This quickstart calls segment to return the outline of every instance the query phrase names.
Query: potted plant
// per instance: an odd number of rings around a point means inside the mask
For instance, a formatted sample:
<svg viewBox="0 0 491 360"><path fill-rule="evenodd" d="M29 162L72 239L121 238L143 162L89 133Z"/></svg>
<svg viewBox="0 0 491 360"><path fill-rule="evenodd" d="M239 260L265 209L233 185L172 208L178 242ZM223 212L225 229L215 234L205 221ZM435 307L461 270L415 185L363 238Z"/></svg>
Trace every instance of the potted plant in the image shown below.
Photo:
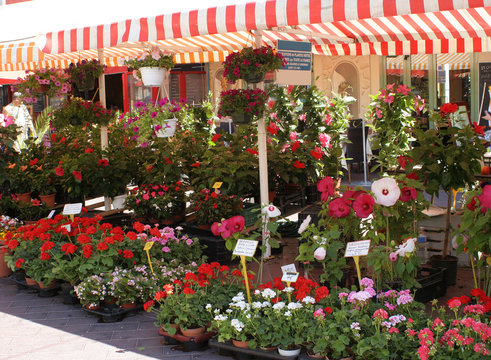
<svg viewBox="0 0 491 360"><path fill-rule="evenodd" d="M49 214L50 210L45 204L41 203L41 201L37 199L32 199L30 203L19 203L19 213L20 211L19 219L25 222L35 222L40 219L45 217Z"/></svg>
<svg viewBox="0 0 491 360"><path fill-rule="evenodd" d="M96 125L108 125L114 117L114 115L111 110L105 109L100 102L94 102L76 97L69 97L60 108L54 111L54 119L52 124L58 131L66 128L70 128L74 126L84 127Z"/></svg>
<svg viewBox="0 0 491 360"><path fill-rule="evenodd" d="M116 304L127 309L136 307L136 303L147 299L143 299L144 289L145 283L140 275L135 273L129 269L125 269L115 268L113 272L107 275L106 290L106 296L113 296L116 300Z"/></svg>
<svg viewBox="0 0 491 360"><path fill-rule="evenodd" d="M179 181L174 184L162 185L154 184L144 185L132 189L129 195L125 201L125 207L134 212L134 216L138 218L144 218L150 221L154 221L163 224L172 224L182 219L185 208L185 195L182 183Z"/></svg>
<svg viewBox="0 0 491 360"><path fill-rule="evenodd" d="M85 279L79 284L74 287L75 292L80 301L81 304L88 309L95 310L99 308L101 302L107 294L106 286L104 278L104 274L90 276Z"/></svg>
<svg viewBox="0 0 491 360"><path fill-rule="evenodd" d="M223 91L220 95L219 114L223 116L231 116L235 123L240 124L247 124L251 123L252 119L261 117L265 109L265 104L267 97L266 93L260 89L231 89L233 90Z"/></svg>
<svg viewBox="0 0 491 360"><path fill-rule="evenodd" d="M69 67L65 70L70 77L70 80L75 84L79 92L85 91L93 90L95 83L95 79L102 75L104 71L105 66L99 63L99 61L94 59L88 60L85 59L76 63L70 63Z"/></svg>
<svg viewBox="0 0 491 360"><path fill-rule="evenodd" d="M445 276L448 285L456 284L457 268L457 258L449 256L450 218L452 203L452 189L467 188L471 186L475 179L475 174L480 174L480 162L485 150L480 134L476 132L476 127L467 126L459 127L451 126L451 120L458 109L457 105L448 103L441 106L439 112L432 112L430 117L434 122L436 128L427 130L415 129L415 136L418 146L414 147L411 153L412 162L408 163L408 171L412 171L415 165L422 165L416 172L420 179L425 182L425 191L432 196L438 196L441 187L448 195L443 251L441 256L433 256L431 260L434 267L444 267L448 269Z"/></svg>
<svg viewBox="0 0 491 360"><path fill-rule="evenodd" d="M407 86L401 85L389 84L376 95L371 96L372 98L367 115L372 121L372 125L375 135L372 146L372 150L377 151L378 149L377 161L382 170L396 167L399 156L407 155L413 138L413 130L416 124L416 120L412 115L413 112L423 110L424 104L420 98L415 96Z"/></svg>
<svg viewBox="0 0 491 360"><path fill-rule="evenodd" d="M23 93L26 103L33 103L37 102L37 97L46 95L50 97L56 96L60 98L71 92L71 85L70 85L66 74L60 69L45 69L43 68L33 71L24 78L19 78L20 84L15 86L17 91Z"/></svg>
<svg viewBox="0 0 491 360"><path fill-rule="evenodd" d="M286 61L283 56L270 46L264 46L259 48L254 48L250 47L244 48L239 52L234 52L228 55L223 63L224 69L224 75L230 82L234 82L239 79L243 79L250 83L256 83L263 80L266 72L278 70L283 66L286 65Z"/></svg>
<svg viewBox="0 0 491 360"><path fill-rule="evenodd" d="M191 199L191 207L195 212L195 217L198 225L203 225L208 227L215 222L219 222L223 219L229 218L235 215L239 215L242 210L242 200L236 196L223 194L219 191L215 191L205 188L192 194Z"/></svg>
<svg viewBox="0 0 491 360"><path fill-rule="evenodd" d="M145 86L161 86L163 80L165 75L165 71L170 69L175 65L173 55L162 51L157 47L152 47L152 48L142 53L139 57L123 61L130 69L135 70L134 74L139 78L141 78Z"/></svg>
<svg viewBox="0 0 491 360"><path fill-rule="evenodd" d="M457 237L458 252L466 252L473 260L472 266L478 267L478 278L475 278L477 287L481 288L488 296L491 295L491 277L489 269L490 265L487 256L479 256L479 253L486 254L490 254L490 245L489 240L491 233L491 185L486 185L482 188L468 193L468 200L463 212L460 226L455 233Z"/></svg>
<svg viewBox="0 0 491 360"><path fill-rule="evenodd" d="M9 184L11 193L15 194L17 199L22 202L30 203L31 199L32 185L32 170L26 161L22 160L21 162L10 164L8 166L8 172Z"/></svg>
<svg viewBox="0 0 491 360"><path fill-rule="evenodd" d="M165 98L152 105L138 101L135 105L135 109L123 117L124 127L128 131L130 139L137 140L139 144L144 144L145 148L150 141L158 137L173 137L181 122L187 115L187 105L182 101L171 100Z"/></svg>

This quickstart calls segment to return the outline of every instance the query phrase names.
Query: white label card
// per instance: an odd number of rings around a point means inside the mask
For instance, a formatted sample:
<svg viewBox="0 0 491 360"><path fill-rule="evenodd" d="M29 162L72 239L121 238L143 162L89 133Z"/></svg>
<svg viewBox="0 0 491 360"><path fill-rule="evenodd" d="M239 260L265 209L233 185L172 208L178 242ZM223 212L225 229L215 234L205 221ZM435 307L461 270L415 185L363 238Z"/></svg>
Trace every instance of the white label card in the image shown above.
<svg viewBox="0 0 491 360"><path fill-rule="evenodd" d="M257 247L259 241L253 240L239 239L237 243L233 252L233 255L244 256L249 257L253 257Z"/></svg>
<svg viewBox="0 0 491 360"><path fill-rule="evenodd" d="M294 263L282 266L281 267L282 273L285 274L285 272L297 272L296 268Z"/></svg>
<svg viewBox="0 0 491 360"><path fill-rule="evenodd" d="M61 227L66 229L68 233L69 232L71 231L71 225L69 224L65 224L67 225L62 225Z"/></svg>
<svg viewBox="0 0 491 360"><path fill-rule="evenodd" d="M345 256L346 257L362 256L366 256L368 254L371 240L362 240L360 241L348 242L346 247Z"/></svg>
<svg viewBox="0 0 491 360"><path fill-rule="evenodd" d="M299 274L298 272L294 272L286 271L288 272L284 272L282 277L281 281L286 282L296 282L299 276Z"/></svg>
<svg viewBox="0 0 491 360"><path fill-rule="evenodd" d="M73 215L80 214L82 210L82 203L77 203L73 204L65 204L63 211L63 215Z"/></svg>
<svg viewBox="0 0 491 360"><path fill-rule="evenodd" d="M47 218L50 219L53 217L56 211L55 210L51 210Z"/></svg>

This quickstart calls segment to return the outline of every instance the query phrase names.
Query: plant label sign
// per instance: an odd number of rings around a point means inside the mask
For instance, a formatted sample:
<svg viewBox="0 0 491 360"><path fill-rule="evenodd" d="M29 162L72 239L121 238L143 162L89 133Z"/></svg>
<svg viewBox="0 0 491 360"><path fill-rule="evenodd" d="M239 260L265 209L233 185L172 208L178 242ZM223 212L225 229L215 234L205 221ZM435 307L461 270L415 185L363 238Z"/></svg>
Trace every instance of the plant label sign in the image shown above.
<svg viewBox="0 0 491 360"><path fill-rule="evenodd" d="M63 209L63 215L76 215L81 213L82 209L82 203L76 203L74 204L65 204L65 205Z"/></svg>
<svg viewBox="0 0 491 360"><path fill-rule="evenodd" d="M296 272L285 271L283 274L281 281L285 282L290 283L296 282L299 276L299 273L295 271Z"/></svg>
<svg viewBox="0 0 491 360"><path fill-rule="evenodd" d="M63 225L60 227L66 229L67 232L71 232L71 225L69 224L65 224L67 225Z"/></svg>
<svg viewBox="0 0 491 360"><path fill-rule="evenodd" d="M50 219L53 217L56 211L57 210L51 210L47 218Z"/></svg>
<svg viewBox="0 0 491 360"><path fill-rule="evenodd" d="M345 257L365 256L368 254L371 240L360 240L362 241L358 241L348 242L347 244L345 253Z"/></svg>
<svg viewBox="0 0 491 360"><path fill-rule="evenodd" d="M237 243L233 252L233 256L234 255L249 257L253 257L257 247L258 243L259 242L255 240L239 239Z"/></svg>
<svg viewBox="0 0 491 360"><path fill-rule="evenodd" d="M287 272L291 272L296 273L297 271L294 263L286 265L282 266L281 267L282 273L285 274Z"/></svg>

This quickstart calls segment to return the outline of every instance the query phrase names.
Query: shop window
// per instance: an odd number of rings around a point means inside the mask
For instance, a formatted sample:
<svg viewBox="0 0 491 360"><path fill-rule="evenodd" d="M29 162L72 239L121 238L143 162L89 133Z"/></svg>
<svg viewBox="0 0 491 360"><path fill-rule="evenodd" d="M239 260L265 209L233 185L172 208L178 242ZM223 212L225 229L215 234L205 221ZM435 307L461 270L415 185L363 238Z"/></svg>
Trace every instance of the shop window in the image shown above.
<svg viewBox="0 0 491 360"><path fill-rule="evenodd" d="M386 59L386 84L394 84L397 86L403 83L403 61L404 55L400 55L398 56L388 56Z"/></svg>

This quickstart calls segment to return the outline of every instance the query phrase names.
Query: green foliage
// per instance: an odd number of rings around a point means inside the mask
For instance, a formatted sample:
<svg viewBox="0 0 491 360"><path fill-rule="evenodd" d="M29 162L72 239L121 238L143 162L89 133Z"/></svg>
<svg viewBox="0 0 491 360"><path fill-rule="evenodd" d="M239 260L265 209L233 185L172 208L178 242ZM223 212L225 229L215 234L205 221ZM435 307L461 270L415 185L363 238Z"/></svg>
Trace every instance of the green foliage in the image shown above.
<svg viewBox="0 0 491 360"><path fill-rule="evenodd" d="M55 127L59 130L65 128L69 128L73 126L78 126L82 127L96 125L108 125L113 120L114 116L111 110L107 110L98 102L94 103L94 102L75 97L69 97L60 108L54 111L53 116L54 118L52 124Z"/></svg>

